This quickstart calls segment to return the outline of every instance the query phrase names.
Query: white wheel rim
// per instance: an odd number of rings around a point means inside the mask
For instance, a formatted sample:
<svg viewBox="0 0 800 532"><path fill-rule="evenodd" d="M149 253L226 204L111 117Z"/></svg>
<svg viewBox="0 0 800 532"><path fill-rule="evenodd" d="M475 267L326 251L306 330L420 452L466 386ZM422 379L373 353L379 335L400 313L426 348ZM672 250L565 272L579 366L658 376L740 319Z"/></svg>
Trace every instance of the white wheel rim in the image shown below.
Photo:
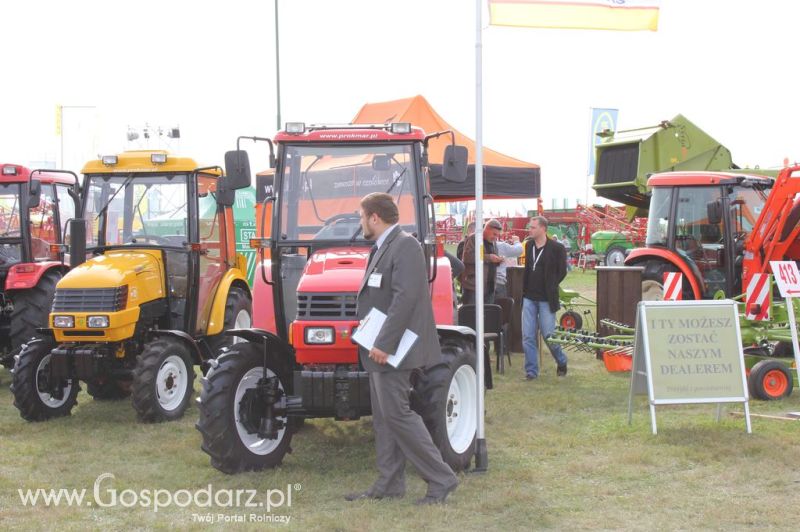
<svg viewBox="0 0 800 532"><path fill-rule="evenodd" d="M475 436L477 420L475 414L477 399L476 374L471 366L464 364L454 374L449 387L445 408L448 438L451 446L456 453L460 454L468 450Z"/></svg>
<svg viewBox="0 0 800 532"><path fill-rule="evenodd" d="M188 379L187 368L182 358L177 355L170 355L164 361L158 371L156 382L156 392L159 405L166 411L171 411L177 409L186 396Z"/></svg>
<svg viewBox="0 0 800 532"><path fill-rule="evenodd" d="M239 329L246 329L251 327L252 323L250 313L246 310L242 308L237 315L234 324L234 328ZM238 336L233 336L233 344L235 344L244 341L244 339Z"/></svg>
<svg viewBox="0 0 800 532"><path fill-rule="evenodd" d="M607 256L607 265L616 266L620 265L624 263L624 253L618 250L614 250L609 254Z"/></svg>
<svg viewBox="0 0 800 532"><path fill-rule="evenodd" d="M36 389L39 397L43 404L49 408L58 408L66 403L69 397L73 385L71 380L67 380L68 384L63 389L61 400L53 396L48 392L41 392L40 385L39 374L46 370L52 354L48 354L44 356L38 365L35 378L36 378Z"/></svg>
<svg viewBox="0 0 800 532"><path fill-rule="evenodd" d="M240 410L239 405L246 391L252 388L254 388L263 375L263 367L255 367L246 372L239 382L236 391L233 405L235 424L240 439L243 445L251 452L258 455L267 455L273 452L283 440L288 422L287 417L282 417L276 418L283 421L284 427L278 431L278 435L276 439L272 440L259 437L256 433L250 434L240 420ZM273 377L277 375L267 367L267 377ZM282 383L280 383L279 388L282 392L284 389Z"/></svg>
<svg viewBox="0 0 800 532"><path fill-rule="evenodd" d="M663 300L663 285L656 281L650 280L646 280L642 282L642 301L658 301Z"/></svg>

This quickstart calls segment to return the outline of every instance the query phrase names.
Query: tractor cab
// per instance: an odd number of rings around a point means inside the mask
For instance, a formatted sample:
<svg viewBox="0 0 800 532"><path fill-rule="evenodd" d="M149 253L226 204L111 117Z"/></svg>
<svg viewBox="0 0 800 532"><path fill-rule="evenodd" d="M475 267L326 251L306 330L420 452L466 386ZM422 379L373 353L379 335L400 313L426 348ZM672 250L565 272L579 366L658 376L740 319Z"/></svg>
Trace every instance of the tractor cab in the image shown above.
<svg viewBox="0 0 800 532"><path fill-rule="evenodd" d="M68 268L63 255L59 253L58 245L62 244L68 223L78 210L77 178L73 173L54 170L31 170L20 165L3 164L0 176L0 362L9 367L13 363L12 356L25 341L36 335L36 328L45 323L56 283Z"/></svg>
<svg viewBox="0 0 800 532"><path fill-rule="evenodd" d="M683 299L708 299L721 296L732 297L742 292L742 266L745 241L759 218L773 183L771 178L730 173L708 172L672 172L653 175L647 183L652 189L645 247L633 250L626 259L626 266L643 265L643 299L660 299L663 292L663 274L669 272L682 272L684 280Z"/></svg>

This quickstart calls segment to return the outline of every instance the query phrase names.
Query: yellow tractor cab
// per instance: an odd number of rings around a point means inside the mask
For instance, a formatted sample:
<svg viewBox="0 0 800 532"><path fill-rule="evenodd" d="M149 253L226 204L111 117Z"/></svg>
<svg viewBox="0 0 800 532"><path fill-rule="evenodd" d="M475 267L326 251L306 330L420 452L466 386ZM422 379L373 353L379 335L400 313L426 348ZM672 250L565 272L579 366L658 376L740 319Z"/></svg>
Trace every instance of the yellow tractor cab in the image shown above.
<svg viewBox="0 0 800 532"><path fill-rule="evenodd" d="M142 421L163 421L181 418L190 401L195 376L194 365L205 365L233 337L222 335L223 330L251 326L252 300L246 277L246 258L236 254L232 212L235 190L249 186L249 182L236 182L223 175L220 167L199 168L193 159L171 156L168 152L146 150L107 156L87 163L83 169L81 222L70 225L70 254L88 257L57 283L49 323L42 323L45 339L29 343L16 360L13 387L15 403L24 419L37 421L71 414L81 380L95 399L118 399L131 395L134 407Z"/></svg>

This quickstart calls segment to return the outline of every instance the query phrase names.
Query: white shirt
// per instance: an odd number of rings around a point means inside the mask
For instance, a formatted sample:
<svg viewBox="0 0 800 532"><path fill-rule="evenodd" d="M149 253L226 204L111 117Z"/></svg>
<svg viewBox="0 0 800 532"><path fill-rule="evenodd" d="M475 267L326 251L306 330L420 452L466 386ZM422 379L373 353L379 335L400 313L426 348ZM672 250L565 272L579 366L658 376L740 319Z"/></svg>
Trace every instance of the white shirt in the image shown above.
<svg viewBox="0 0 800 532"><path fill-rule="evenodd" d="M387 228L380 236L376 241L376 249L379 249L382 244L394 228L398 226L399 224L400 223L395 223L395 224Z"/></svg>

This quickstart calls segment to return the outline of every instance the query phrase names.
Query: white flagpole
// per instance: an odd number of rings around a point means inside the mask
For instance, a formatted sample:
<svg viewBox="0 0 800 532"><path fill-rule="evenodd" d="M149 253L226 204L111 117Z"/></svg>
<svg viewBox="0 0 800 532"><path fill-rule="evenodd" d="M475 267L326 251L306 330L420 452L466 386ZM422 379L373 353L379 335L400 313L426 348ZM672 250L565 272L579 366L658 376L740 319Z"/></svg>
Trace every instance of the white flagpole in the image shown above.
<svg viewBox="0 0 800 532"><path fill-rule="evenodd" d="M482 143L482 0L476 0L476 129L475 186L476 209L475 214L475 261L476 283L475 292L476 308L477 388L478 392L476 410L477 421L475 467L475 471L486 471L488 467L488 451L485 438L484 401L484 355L484 284L483 273L484 269L483 228L483 168Z"/></svg>

